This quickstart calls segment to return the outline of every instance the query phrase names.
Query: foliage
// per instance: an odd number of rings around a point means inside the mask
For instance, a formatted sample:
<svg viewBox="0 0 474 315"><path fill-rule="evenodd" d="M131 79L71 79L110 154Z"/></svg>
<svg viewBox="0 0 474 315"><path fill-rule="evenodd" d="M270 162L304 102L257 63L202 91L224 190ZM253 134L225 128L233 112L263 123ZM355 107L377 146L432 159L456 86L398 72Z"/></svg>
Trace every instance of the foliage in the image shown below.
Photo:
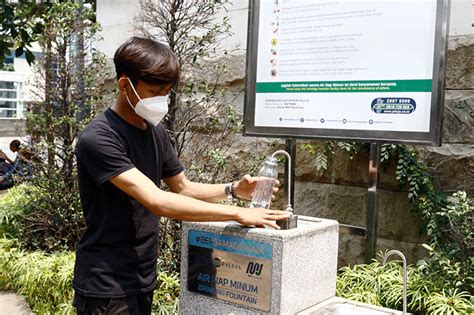
<svg viewBox="0 0 474 315"><path fill-rule="evenodd" d="M51 2L57 2L55 1L17 0L16 1L0 0L0 19L2 22L0 25L0 70L6 57L11 55L13 49L15 57L24 56L30 66L34 61L36 57L31 50L31 44L39 39L44 30L44 12L51 6ZM95 7L96 0L85 0L84 2L91 6Z"/></svg>
<svg viewBox="0 0 474 315"><path fill-rule="evenodd" d="M328 156L336 154L339 152L343 152L349 155L349 158L352 159L361 151L366 149L366 144L362 144L353 142L329 141L323 142L310 142L304 143L299 146L302 150L307 152L315 157L314 160L314 165L317 172L320 175L328 169Z"/></svg>
<svg viewBox="0 0 474 315"><path fill-rule="evenodd" d="M421 230L429 236L430 245L423 245L430 251L430 257L420 260L417 264L418 269L409 267L411 293L408 294L412 299L410 303L412 310L437 314L451 314L462 313L468 309L468 300L472 298L474 283L474 227L473 223L474 211L465 192L456 192L450 199L435 187L427 166L418 160L418 152L415 147L409 148L403 145L384 144L381 148L381 159L382 169L386 169L389 162L396 159L396 178L400 183L400 188L407 187L412 212L420 216L425 220ZM383 273L376 264L343 268L338 283L338 295L359 301L400 309L401 292L401 274L394 274L393 268ZM302 148L315 156L316 170L320 172L327 169L327 155L336 153L331 142L315 144L303 144ZM340 148L349 153L350 159L359 151L349 143L341 143ZM382 291L387 293L375 293L373 284L384 286L384 278L391 284ZM351 279L348 283L347 278Z"/></svg>
<svg viewBox="0 0 474 315"><path fill-rule="evenodd" d="M30 65L35 58L31 50L31 45L43 31L43 25L41 20L37 17L46 4L41 4L37 5L35 0L19 0L17 4L11 2L6 0L0 0L0 19L2 22L0 25L0 65L4 63L5 57L11 55L11 49L13 48L15 52L15 56L19 57L24 54L27 61Z"/></svg>
<svg viewBox="0 0 474 315"><path fill-rule="evenodd" d="M181 239L181 222L179 221L164 217L160 218L159 237L158 269L164 271L172 273L177 273L180 271Z"/></svg>
<svg viewBox="0 0 474 315"><path fill-rule="evenodd" d="M387 307L394 309L402 309L403 297L403 273L401 264L392 261L382 267L379 261L374 261L373 263L344 267L339 270L336 286L337 286L337 295L352 300ZM467 292L454 288L448 288L441 282L434 282L427 278L416 266L409 265L407 268L407 301L408 311L416 313L439 314L466 314L474 312L473 304L474 300L472 295Z"/></svg>
<svg viewBox="0 0 474 315"><path fill-rule="evenodd" d="M11 188L1 197L0 202L0 237L9 237L14 238L19 237L21 233L19 229L19 222L22 218L23 214L27 212L28 208L35 196L37 190L29 184L24 183Z"/></svg>
<svg viewBox="0 0 474 315"><path fill-rule="evenodd" d="M153 302L153 306L152 310L153 314L163 315L172 314L178 314L178 310L179 285L180 285L178 273L162 271L158 273L157 280L157 288L154 292Z"/></svg>
<svg viewBox="0 0 474 315"><path fill-rule="evenodd" d="M23 248L34 249L41 249L50 252L58 250L73 249L82 235L84 223L78 192L58 193L62 191L68 191L60 177L55 174L51 174L50 177L41 176L37 176L32 182L35 188L35 192L28 201L26 213L18 219L19 241Z"/></svg>
<svg viewBox="0 0 474 315"><path fill-rule="evenodd" d="M241 129L241 123L231 104L242 93L238 92L230 97L224 93L229 89L222 83L227 72L226 65L221 61L216 61L223 55L228 53L221 48L222 41L230 35L230 26L228 16L218 21L216 17L218 12L225 9L228 1L167 0L158 2L150 0L140 0L141 11L136 20L138 31L146 36L165 42L175 54L180 64L182 75L179 83L174 86L170 94L169 110L164 123L173 140L174 147L185 165L192 165L201 168L207 164L207 152L214 150L224 150L232 141L236 132ZM188 175L193 179L193 174Z"/></svg>
<svg viewBox="0 0 474 315"><path fill-rule="evenodd" d="M12 290L25 296L28 303L34 312L39 314L56 313L74 314L73 309L70 303L72 300L72 292L71 285L73 273L74 259L74 254L69 252L47 254L40 252L33 252L29 253L18 249L16 240L0 239L0 288L3 290Z"/></svg>
<svg viewBox="0 0 474 315"><path fill-rule="evenodd" d="M15 71L14 66L13 64L9 64L3 63L4 64L0 64L0 71L11 71L11 72Z"/></svg>
<svg viewBox="0 0 474 315"><path fill-rule="evenodd" d="M458 192L453 194L453 198L449 201L448 205L431 216L428 223L429 228L428 233L431 237L431 246L425 245L430 253L430 257L419 261L418 266L423 275L432 281L438 283L439 286L467 291L474 295L474 230L473 226L474 208L469 202L465 192Z"/></svg>
<svg viewBox="0 0 474 315"><path fill-rule="evenodd" d="M95 13L72 2L56 2L48 5L41 15L44 25L44 33L37 39L44 50L44 58L37 61L35 68L36 76L30 88L34 93L35 102L31 106L31 110L27 118L27 128L32 137L33 142L32 147L36 156L35 165L36 172L31 182L37 191L28 206L27 214L20 222L22 233L20 243L32 249L55 250L74 247L80 236L84 225L77 183L74 150L74 141L80 131L95 115L101 106L101 100L104 90L99 84L109 75L104 71L106 58L91 48L93 38L98 28L93 22ZM82 39L82 51L77 51L78 38Z"/></svg>
<svg viewBox="0 0 474 315"><path fill-rule="evenodd" d="M445 195L434 187L431 175L427 172L427 166L417 160L418 153L415 148L409 149L405 146L398 145L389 147L393 152L388 151L387 157L395 153L398 157L396 175L401 184L408 186L408 193L412 206L412 211L421 216L424 220L423 228L430 239L430 246L426 246L430 252L430 258L419 261L419 265L427 277L434 281L442 282L452 288L456 288L473 293L474 281L474 276L472 272L474 264L474 229L473 220L474 210L467 197L465 192L455 192L450 200Z"/></svg>
<svg viewBox="0 0 474 315"><path fill-rule="evenodd" d="M45 253L40 251L30 252L19 250L17 240L0 238L0 290L12 290L24 296L35 314L75 314L75 310L71 304L73 295L72 282L75 256L74 252L65 252ZM178 313L179 277L176 273L158 272L157 279L157 288L154 293L153 314L174 314Z"/></svg>

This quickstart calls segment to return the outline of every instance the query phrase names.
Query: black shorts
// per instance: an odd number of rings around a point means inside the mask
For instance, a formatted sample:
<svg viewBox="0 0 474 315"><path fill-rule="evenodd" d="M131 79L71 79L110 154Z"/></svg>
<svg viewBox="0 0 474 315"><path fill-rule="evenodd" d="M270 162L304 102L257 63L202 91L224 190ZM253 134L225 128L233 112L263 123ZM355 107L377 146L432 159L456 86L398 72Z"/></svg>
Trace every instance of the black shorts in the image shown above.
<svg viewBox="0 0 474 315"><path fill-rule="evenodd" d="M73 306L77 309L77 314L82 315L116 314L137 315L150 315L152 306L153 296L153 290L151 292L129 296L121 298L102 298L88 297L75 293L74 295Z"/></svg>

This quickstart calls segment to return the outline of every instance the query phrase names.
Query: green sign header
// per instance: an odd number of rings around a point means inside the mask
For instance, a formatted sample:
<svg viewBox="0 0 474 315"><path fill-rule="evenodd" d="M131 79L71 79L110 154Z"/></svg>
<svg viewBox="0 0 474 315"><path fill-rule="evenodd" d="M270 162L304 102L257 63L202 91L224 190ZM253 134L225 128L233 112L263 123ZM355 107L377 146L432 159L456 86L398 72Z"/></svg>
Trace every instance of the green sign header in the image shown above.
<svg viewBox="0 0 474 315"><path fill-rule="evenodd" d="M323 81L301 82L256 82L256 93L294 93L337 92L337 93L352 92L432 92L432 80L383 80L361 81Z"/></svg>

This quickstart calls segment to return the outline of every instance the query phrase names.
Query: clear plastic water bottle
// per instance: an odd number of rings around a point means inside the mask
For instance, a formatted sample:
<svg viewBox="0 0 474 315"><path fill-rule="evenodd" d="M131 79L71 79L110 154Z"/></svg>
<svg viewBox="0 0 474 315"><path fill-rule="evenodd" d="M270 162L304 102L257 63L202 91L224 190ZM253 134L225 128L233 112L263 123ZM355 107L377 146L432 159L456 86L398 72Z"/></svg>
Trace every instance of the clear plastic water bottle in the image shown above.
<svg viewBox="0 0 474 315"><path fill-rule="evenodd" d="M268 157L264 162L258 174L259 180L257 183L250 206L250 208L264 208L268 209L270 208L272 193L273 195L273 188L278 175L277 166L277 159L272 157Z"/></svg>

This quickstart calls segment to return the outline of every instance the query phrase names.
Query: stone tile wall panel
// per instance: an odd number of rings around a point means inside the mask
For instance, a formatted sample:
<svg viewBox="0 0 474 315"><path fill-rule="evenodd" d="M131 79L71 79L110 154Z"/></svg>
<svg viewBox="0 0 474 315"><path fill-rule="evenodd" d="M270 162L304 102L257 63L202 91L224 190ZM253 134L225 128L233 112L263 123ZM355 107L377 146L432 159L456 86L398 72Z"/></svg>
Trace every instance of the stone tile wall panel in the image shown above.
<svg viewBox="0 0 474 315"><path fill-rule="evenodd" d="M444 143L474 144L474 90L446 90L445 97L445 102L443 116L442 141Z"/></svg>
<svg viewBox="0 0 474 315"><path fill-rule="evenodd" d="M446 60L446 89L472 90L474 87L474 35L465 35L463 36L455 36L448 38L448 48Z"/></svg>

